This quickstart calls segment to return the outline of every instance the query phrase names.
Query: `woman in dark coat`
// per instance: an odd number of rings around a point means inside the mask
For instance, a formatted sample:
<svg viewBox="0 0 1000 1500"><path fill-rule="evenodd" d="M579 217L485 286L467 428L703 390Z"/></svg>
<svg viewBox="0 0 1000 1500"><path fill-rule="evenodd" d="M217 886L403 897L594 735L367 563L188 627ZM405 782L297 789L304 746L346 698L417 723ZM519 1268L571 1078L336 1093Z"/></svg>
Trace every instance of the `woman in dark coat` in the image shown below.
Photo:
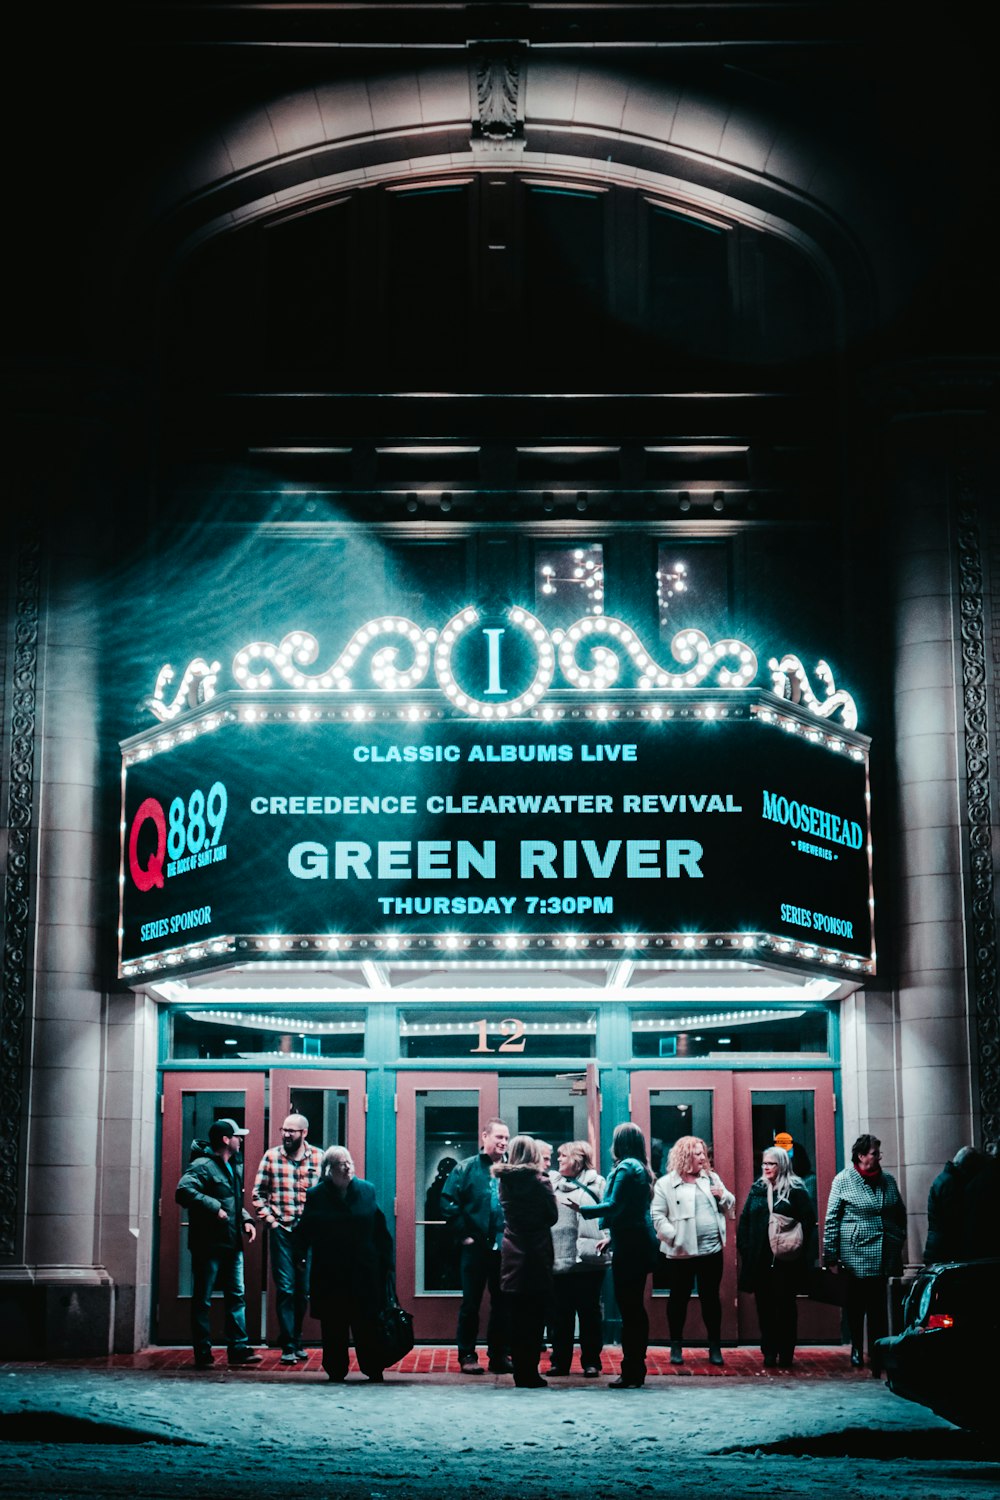
<svg viewBox="0 0 1000 1500"><path fill-rule="evenodd" d="M601 1228L608 1231L612 1253L612 1280L621 1318L622 1361L619 1377L608 1383L612 1389L638 1388L644 1386L649 1329L649 1322L645 1307L646 1284L658 1257L658 1242L652 1223L650 1207L654 1180L648 1164L645 1139L639 1127L627 1121L615 1127L612 1140L613 1168L609 1176L605 1198L597 1204L580 1206L577 1210L584 1219L600 1217Z"/></svg>
<svg viewBox="0 0 1000 1500"><path fill-rule="evenodd" d="M811 1199L803 1181L792 1172L790 1155L783 1148L773 1147L762 1152L762 1176L753 1183L739 1219L736 1240L740 1263L738 1289L755 1294L764 1367L789 1367L793 1363L797 1330L797 1293L801 1290L806 1260L805 1255L816 1221ZM774 1212L802 1224L802 1247L794 1260L776 1260L770 1245L768 1190L770 1186Z"/></svg>
<svg viewBox="0 0 1000 1500"><path fill-rule="evenodd" d="M501 1288L508 1300L511 1356L515 1387L542 1387L548 1385L537 1369L544 1336L545 1318L552 1287L553 1248L551 1228L559 1215L552 1184L541 1163L541 1154L533 1137L517 1134L510 1143L508 1161L493 1166L504 1216L504 1228L501 1246Z"/></svg>
<svg viewBox="0 0 1000 1500"><path fill-rule="evenodd" d="M323 1366L332 1382L345 1381L349 1365L349 1336L353 1338L359 1368L371 1382L383 1380L376 1321L386 1298L386 1280L393 1267L393 1243L371 1182L355 1178L352 1157L344 1146L333 1146L324 1153L320 1181L307 1193L299 1230L301 1240L312 1252L310 1283L311 1312L321 1323Z"/></svg>

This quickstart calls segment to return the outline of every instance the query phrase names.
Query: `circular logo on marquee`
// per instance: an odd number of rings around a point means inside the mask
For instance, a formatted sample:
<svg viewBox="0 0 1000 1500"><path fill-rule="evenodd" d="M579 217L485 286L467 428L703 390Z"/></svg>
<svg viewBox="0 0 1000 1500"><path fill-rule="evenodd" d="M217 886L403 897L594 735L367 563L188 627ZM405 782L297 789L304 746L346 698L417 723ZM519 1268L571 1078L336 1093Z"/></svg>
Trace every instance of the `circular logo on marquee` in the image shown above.
<svg viewBox="0 0 1000 1500"><path fill-rule="evenodd" d="M167 845L167 825L162 805L155 798L147 798L139 807L133 819L130 830L128 848L130 874L135 885L139 890L145 892L155 887L163 888L164 884L163 866ZM148 856L145 866L140 863L139 848L140 836L147 823L153 824L156 840L155 849ZM148 847L148 839L143 839L144 845Z"/></svg>
<svg viewBox="0 0 1000 1500"><path fill-rule="evenodd" d="M526 630L515 625L507 615L482 615L476 624L463 633L456 643L452 654L451 665L456 684L469 696L486 703L502 704L516 699L530 687L538 668L538 645Z"/></svg>

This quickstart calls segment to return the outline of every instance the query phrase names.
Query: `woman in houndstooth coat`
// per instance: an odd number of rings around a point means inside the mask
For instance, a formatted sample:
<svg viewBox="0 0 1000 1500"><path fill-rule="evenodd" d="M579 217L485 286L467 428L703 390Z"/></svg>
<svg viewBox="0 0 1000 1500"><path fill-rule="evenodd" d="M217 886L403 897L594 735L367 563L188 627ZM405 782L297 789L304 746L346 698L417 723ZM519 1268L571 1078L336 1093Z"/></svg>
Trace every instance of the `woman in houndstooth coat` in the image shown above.
<svg viewBox="0 0 1000 1500"><path fill-rule="evenodd" d="M834 1268L847 1278L846 1306L851 1342L851 1364L863 1366L864 1331L867 1319L869 1361L874 1375L881 1374L881 1363L875 1350L876 1340L888 1332L888 1278L902 1273L902 1256L906 1233L906 1209L894 1178L881 1168L880 1139L867 1133L859 1137L851 1148L852 1165L837 1174L832 1183L826 1212L824 1242L824 1264Z"/></svg>

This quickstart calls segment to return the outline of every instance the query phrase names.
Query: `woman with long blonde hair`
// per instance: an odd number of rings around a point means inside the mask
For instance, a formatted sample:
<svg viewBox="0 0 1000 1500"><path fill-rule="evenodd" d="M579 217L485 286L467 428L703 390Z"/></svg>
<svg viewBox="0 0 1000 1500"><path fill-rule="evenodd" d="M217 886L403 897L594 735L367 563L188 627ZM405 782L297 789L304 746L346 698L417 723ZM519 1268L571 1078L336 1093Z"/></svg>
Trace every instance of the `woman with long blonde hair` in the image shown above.
<svg viewBox="0 0 1000 1500"><path fill-rule="evenodd" d="M691 1295L697 1285L701 1313L707 1335L710 1363L722 1366L720 1294L727 1218L733 1218L735 1198L711 1166L706 1141L693 1135L679 1138L669 1152L666 1172L655 1185L651 1215L662 1253L671 1263L668 1317L671 1344L670 1363L682 1364L684 1327Z"/></svg>

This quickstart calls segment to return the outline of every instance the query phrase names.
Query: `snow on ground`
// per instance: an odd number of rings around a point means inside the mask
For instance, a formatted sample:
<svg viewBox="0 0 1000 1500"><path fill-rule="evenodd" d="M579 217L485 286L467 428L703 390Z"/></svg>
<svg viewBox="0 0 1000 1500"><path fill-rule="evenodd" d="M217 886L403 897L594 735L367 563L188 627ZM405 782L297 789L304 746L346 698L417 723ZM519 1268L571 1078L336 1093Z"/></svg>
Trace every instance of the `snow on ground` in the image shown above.
<svg viewBox="0 0 1000 1500"><path fill-rule="evenodd" d="M589 1383L516 1391L509 1380L387 1376L385 1385L330 1384L321 1376L277 1383L243 1371L196 1376L148 1371L49 1368L0 1373L0 1498L163 1497L298 1500L426 1500L440 1496L474 1500L643 1500L646 1495L681 1500L818 1500L966 1500L995 1492L1000 1478L1000 1442L974 1437L889 1392L881 1382L797 1381L793 1375L754 1379L650 1381L644 1390L617 1392ZM69 1418L85 1423L94 1438L107 1438L95 1424L113 1424L150 1439L142 1442L72 1441ZM37 1413L53 1414L44 1429L59 1442L37 1441Z"/></svg>

